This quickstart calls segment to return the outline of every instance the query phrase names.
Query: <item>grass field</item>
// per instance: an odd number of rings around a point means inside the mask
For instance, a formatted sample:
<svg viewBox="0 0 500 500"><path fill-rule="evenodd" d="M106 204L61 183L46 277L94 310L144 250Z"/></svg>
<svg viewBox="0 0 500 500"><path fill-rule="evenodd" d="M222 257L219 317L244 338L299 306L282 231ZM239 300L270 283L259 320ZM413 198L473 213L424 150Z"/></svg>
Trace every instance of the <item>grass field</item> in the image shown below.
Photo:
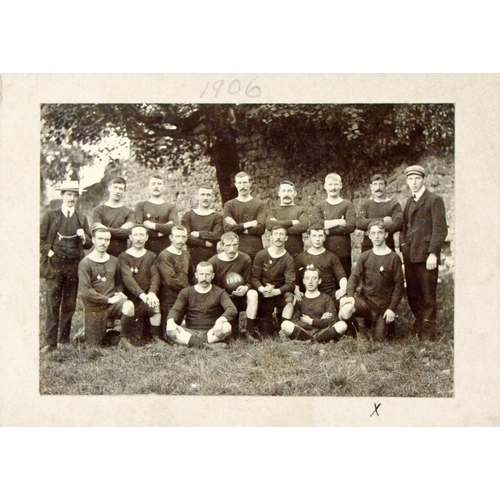
<svg viewBox="0 0 500 500"><path fill-rule="evenodd" d="M128 349L122 346L106 348L89 348L70 345L40 357L40 394L95 395L149 394L194 395L331 396L453 397L453 379L453 278L446 275L438 286L439 312L438 324L439 338L433 342L420 342L407 334L413 319L405 301L399 307L396 337L387 343L372 342L364 330L356 337L345 337L336 343L319 344L294 341L285 343L269 339L255 346L239 340L231 342L227 350L197 350L163 343ZM74 328L81 327L81 310L74 317ZM43 326L43 296L42 292L40 318Z"/></svg>

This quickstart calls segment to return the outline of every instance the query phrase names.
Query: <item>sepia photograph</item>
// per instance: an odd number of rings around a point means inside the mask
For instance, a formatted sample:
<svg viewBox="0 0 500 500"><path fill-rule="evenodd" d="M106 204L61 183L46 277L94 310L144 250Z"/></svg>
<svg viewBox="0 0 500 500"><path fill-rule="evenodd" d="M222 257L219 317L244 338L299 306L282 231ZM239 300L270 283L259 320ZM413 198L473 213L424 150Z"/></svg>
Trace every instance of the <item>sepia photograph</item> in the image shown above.
<svg viewBox="0 0 500 500"><path fill-rule="evenodd" d="M6 301L6 334L0 337L0 419L7 425L166 426L417 426L492 425L498 421L498 355L498 270L484 250L494 248L498 221L498 78L493 75L158 74L144 75L63 75L4 75L0 157L4 175L2 219L19 241L12 245L2 279L6 291L11 284L21 300Z"/></svg>
<svg viewBox="0 0 500 500"><path fill-rule="evenodd" d="M450 398L454 396L455 107L452 103L318 104L163 104L86 104L42 103L40 109L40 395L132 395L394 397ZM240 80L218 81L202 92L240 89ZM256 82L246 92L256 94L261 91Z"/></svg>

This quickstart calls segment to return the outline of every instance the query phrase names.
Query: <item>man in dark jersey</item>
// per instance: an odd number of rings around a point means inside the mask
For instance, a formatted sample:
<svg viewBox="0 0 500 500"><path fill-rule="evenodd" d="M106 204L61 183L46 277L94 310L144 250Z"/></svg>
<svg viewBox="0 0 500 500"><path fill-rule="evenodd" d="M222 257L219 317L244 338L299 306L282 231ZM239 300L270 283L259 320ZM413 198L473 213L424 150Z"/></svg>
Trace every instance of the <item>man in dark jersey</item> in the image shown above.
<svg viewBox="0 0 500 500"><path fill-rule="evenodd" d="M92 246L90 230L86 217L75 210L75 206L80 192L78 181L70 181L62 184L59 189L62 197L62 207L56 210L49 210L44 214L40 226L40 277L46 279L47 303L47 314L45 335L41 352L44 353L57 348L58 344L67 344L70 340L71 322L75 311L78 287L78 266L80 261L84 256L84 250Z"/></svg>
<svg viewBox="0 0 500 500"><path fill-rule="evenodd" d="M372 222L378 220L383 221L387 228L388 234L386 241L387 246L395 251L394 234L402 229L403 223L403 212L400 204L387 196L387 181L381 174L376 174L371 179L370 187L372 194L372 198L368 200L364 200L361 205L356 221L356 228L365 232L362 244L362 252L369 250L373 245L367 233L368 225Z"/></svg>
<svg viewBox="0 0 500 500"><path fill-rule="evenodd" d="M187 247L190 254L193 267L196 267L199 262L208 260L217 253L217 244L223 232L223 222L222 215L216 212L210 207L213 199L213 188L207 185L199 187L197 196L198 202L198 206L183 215L181 219L181 223L188 231Z"/></svg>
<svg viewBox="0 0 500 500"><path fill-rule="evenodd" d="M108 186L109 198L105 203L95 208L93 212L93 223L100 223L107 227L111 235L111 241L107 253L116 257L126 250L130 232L135 222L135 216L133 211L129 208L124 206L122 200L126 187L126 180L120 177L115 177L110 182Z"/></svg>
<svg viewBox="0 0 500 500"><path fill-rule="evenodd" d="M85 311L85 343L90 346L97 346L105 344L108 340L106 333L107 319L121 318L122 336L127 340L123 343L128 346L128 341L134 341L137 337L137 324L134 305L123 292L123 287L119 262L116 257L109 255L106 251L110 243L111 235L107 228L101 224L97 223L92 228L92 241L95 248L79 263L79 295L82 299Z"/></svg>
<svg viewBox="0 0 500 500"><path fill-rule="evenodd" d="M151 250L157 255L170 245L169 235L173 226L179 224L179 219L177 209L175 205L165 201L162 196L165 189L163 178L158 175L152 175L149 180L149 186L150 196L149 200L138 203L135 209L135 215L136 223L144 225L149 231L149 238L145 248Z"/></svg>
<svg viewBox="0 0 500 500"><path fill-rule="evenodd" d="M271 245L257 254L254 260L252 269L251 284L259 293L258 313L257 317L260 334L267 336L274 336L278 333L282 315L286 320L291 318L293 311L293 294L295 287L295 267L294 260L285 249L285 243L287 238L286 229L276 225L271 232ZM277 322L272 318L276 308Z"/></svg>
<svg viewBox="0 0 500 500"><path fill-rule="evenodd" d="M174 305L169 313L167 323L167 334L170 339L179 344L198 348L213 347L226 347L224 340L231 334L231 322L237 314L237 310L226 292L222 289L211 284L214 275L212 265L207 262L198 263L195 274L197 283L184 289L180 292ZM181 322L185 318L186 326L182 327Z"/></svg>
<svg viewBox="0 0 500 500"><path fill-rule="evenodd" d="M135 312L139 322L137 336L138 343L145 344L148 338L145 319L149 317L149 324L151 336L155 341L162 338L160 303L158 297L160 286L160 277L156 262L156 255L152 252L145 249L145 244L148 238L148 231L143 225L134 225L129 236L132 246L119 255L120 269L125 290L134 304Z"/></svg>
<svg viewBox="0 0 500 500"><path fill-rule="evenodd" d="M321 226L314 226L308 229L309 240L311 245L308 249L297 256L295 262L297 283L299 283L301 293L305 292L305 285L303 281L305 270L312 267L319 270L321 277L318 288L319 291L332 297L337 310L338 308L338 300L346 294L347 280L344 269L338 257L332 252L324 248L324 244L326 237L324 228ZM300 296L296 288L295 294L300 301Z"/></svg>
<svg viewBox="0 0 500 500"><path fill-rule="evenodd" d="M232 232L222 234L221 241L222 252L212 257L208 262L213 266L214 274L213 284L223 289L223 281L226 275L232 272L239 274L244 279L244 284L233 291L230 297L238 311L246 311L247 324L246 327L246 339L253 343L263 339L262 338L257 328L256 318L258 305L258 292L251 287L250 281L252 266L251 258L246 254L239 251L239 239L237 234ZM233 337L239 332L237 315L232 324Z"/></svg>
<svg viewBox="0 0 500 500"><path fill-rule="evenodd" d="M328 174L325 179L324 187L327 193L327 198L313 207L311 215L311 226L321 225L325 230L327 237L325 243L325 247L337 255L343 266L347 277L350 275L352 263L351 258L351 241L350 234L354 232L356 228L356 212L353 203L340 197L340 192L342 188L342 184L341 177L337 174Z"/></svg>
<svg viewBox="0 0 500 500"><path fill-rule="evenodd" d="M231 231L237 233L240 239L239 246L240 250L250 256L252 260L259 251L263 249L262 236L265 232L266 214L266 207L263 201L257 198L251 197L250 191L252 183L249 175L244 172L239 172L235 177L235 186L238 191L238 197L228 201L224 206L223 214L224 222L224 232Z"/></svg>
<svg viewBox="0 0 500 500"><path fill-rule="evenodd" d="M382 221L373 221L368 228L368 234L373 244L373 248L361 254L348 281L346 297L340 300L339 320L347 320L354 314L365 318L372 327L375 339L382 341L387 339L390 325L394 323L397 308L402 298L404 291L404 283L401 258L384 243L389 232ZM361 284L361 291L355 296L357 286Z"/></svg>
<svg viewBox="0 0 500 500"><path fill-rule="evenodd" d="M269 231L275 226L279 226L284 227L287 231L288 238L285 247L286 249L294 259L304 248L302 235L306 232L309 224L309 218L306 208L295 205L294 202L297 192L294 185L291 181L285 180L280 183L278 194L280 201L280 206L269 209L266 222L266 226Z"/></svg>
<svg viewBox="0 0 500 500"><path fill-rule="evenodd" d="M175 302L180 291L184 288L190 285L194 274L189 254L184 248L187 240L187 229L183 226L174 226L169 237L171 245L161 252L157 259L157 264L161 281L160 300L164 326L170 309Z"/></svg>
<svg viewBox="0 0 500 500"><path fill-rule="evenodd" d="M327 342L331 340L339 340L346 331L348 327L344 321L338 321L336 309L331 296L324 294L319 291L318 286L321 282L321 278L320 271L311 265L303 274L303 282L306 290L301 301L295 303L292 319L283 321L281 325L280 338L283 340L313 340L317 342Z"/></svg>

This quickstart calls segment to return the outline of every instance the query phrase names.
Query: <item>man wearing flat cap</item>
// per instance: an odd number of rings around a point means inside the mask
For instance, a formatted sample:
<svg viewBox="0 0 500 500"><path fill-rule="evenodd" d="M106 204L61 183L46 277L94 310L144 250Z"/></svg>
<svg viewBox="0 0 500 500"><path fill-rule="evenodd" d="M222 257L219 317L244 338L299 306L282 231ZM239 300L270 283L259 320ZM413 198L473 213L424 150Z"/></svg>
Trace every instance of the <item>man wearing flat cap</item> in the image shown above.
<svg viewBox="0 0 500 500"><path fill-rule="evenodd" d="M78 266L80 261L84 256L84 250L92 246L90 230L86 217L75 210L75 206L80 192L78 181L70 181L62 184L58 189L61 193L62 201L62 207L56 210L48 210L43 216L40 227L40 277L46 279L47 303L47 313L45 337L42 352L46 352L57 348L58 343L62 344L69 343L72 317L75 311L78 286Z"/></svg>
<svg viewBox="0 0 500 500"><path fill-rule="evenodd" d="M408 301L410 307L415 317L414 332L419 339L434 339L436 334L436 294L438 274L439 256L447 234L447 226L444 201L441 197L427 190L424 184L426 172L423 167L415 165L407 168L405 173L412 197L406 202L403 219L403 227L400 234L401 249L404 259Z"/></svg>

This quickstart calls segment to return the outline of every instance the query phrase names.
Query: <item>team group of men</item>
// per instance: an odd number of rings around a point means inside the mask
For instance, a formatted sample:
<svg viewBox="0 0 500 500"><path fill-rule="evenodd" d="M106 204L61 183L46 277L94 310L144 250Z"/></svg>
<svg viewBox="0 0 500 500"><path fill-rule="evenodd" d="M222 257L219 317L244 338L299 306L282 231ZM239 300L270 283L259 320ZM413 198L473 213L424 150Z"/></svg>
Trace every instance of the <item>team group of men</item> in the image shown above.
<svg viewBox="0 0 500 500"><path fill-rule="evenodd" d="M198 189L198 205L179 219L177 208L163 198L165 187L163 179L155 174L149 181L150 199L138 204L134 211L122 205L127 182L118 176L109 183L109 199L94 210L91 230L86 218L74 210L79 193L78 183L74 181L61 185L62 205L60 209L47 211L41 221L41 275L47 282L47 317L43 353L70 342L71 320L75 310L77 296L81 297L85 311L85 341L87 345L105 345L116 340L108 321L120 318L122 342L135 345L164 341L200 348L225 347L227 338L244 337L239 330L239 312L246 312L245 340L254 344L266 337L323 342L337 340L352 329L359 315L377 340L386 340L393 329L397 308L404 294L404 274L409 305L415 317L414 332L418 338L434 339L436 332L436 292L439 256L447 231L443 199L425 188L425 169L419 166L410 166L405 172L412 195L404 207L387 196L387 179L377 174L371 180L372 197L364 202L357 214L352 202L341 198L342 181L338 174L328 174L325 179L326 199L313 207L310 216L306 208L295 204L297 192L292 182L284 181L278 186L279 206L268 209L265 203L251 194L251 177L242 171L233 179L239 196L225 203L222 215L212 209L213 188L205 184ZM361 255L352 269L350 236L357 228L365 232ZM392 236L400 231L399 238L404 270ZM269 245L264 249L262 237L267 228L270 234ZM311 246L304 250L304 232ZM84 249L92 250L84 257Z"/></svg>

